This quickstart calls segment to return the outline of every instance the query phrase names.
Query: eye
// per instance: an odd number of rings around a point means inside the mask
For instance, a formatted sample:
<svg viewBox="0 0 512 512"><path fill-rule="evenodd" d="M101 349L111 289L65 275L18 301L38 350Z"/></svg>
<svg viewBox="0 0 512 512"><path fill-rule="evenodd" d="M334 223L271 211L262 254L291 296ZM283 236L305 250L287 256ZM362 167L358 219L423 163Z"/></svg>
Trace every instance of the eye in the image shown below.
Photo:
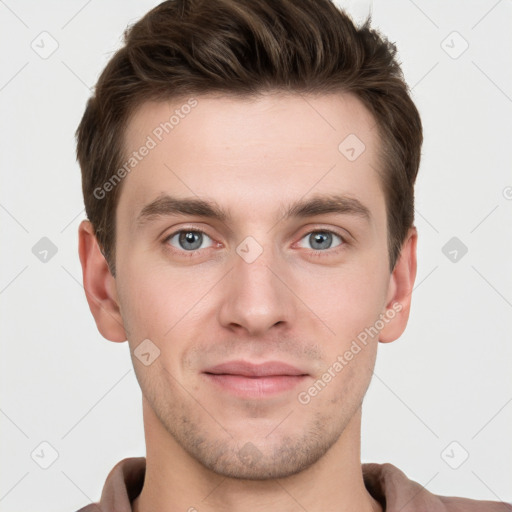
<svg viewBox="0 0 512 512"><path fill-rule="evenodd" d="M163 242L168 243L178 250L183 250L189 252L205 248L206 239L212 241L212 240L207 234L200 230L184 229L171 234Z"/></svg>
<svg viewBox="0 0 512 512"><path fill-rule="evenodd" d="M203 231L196 229L182 229L171 234L164 239L162 243L170 245L176 250L190 253L213 246L213 240ZM309 248L317 252L323 252L346 244L347 243L341 235L329 230L316 230L308 233L304 236L298 244L301 247ZM340 242L333 246L336 239ZM310 246L304 245L304 242ZM210 245L207 244L209 239Z"/></svg>
<svg viewBox="0 0 512 512"><path fill-rule="evenodd" d="M345 240L339 235L331 231L325 230L317 230L309 233L300 240L306 240L307 243L311 244L310 248L316 251L323 251L332 248L333 239L335 238L339 240L340 242L336 247L345 243ZM299 243L299 247L304 247L300 241Z"/></svg>

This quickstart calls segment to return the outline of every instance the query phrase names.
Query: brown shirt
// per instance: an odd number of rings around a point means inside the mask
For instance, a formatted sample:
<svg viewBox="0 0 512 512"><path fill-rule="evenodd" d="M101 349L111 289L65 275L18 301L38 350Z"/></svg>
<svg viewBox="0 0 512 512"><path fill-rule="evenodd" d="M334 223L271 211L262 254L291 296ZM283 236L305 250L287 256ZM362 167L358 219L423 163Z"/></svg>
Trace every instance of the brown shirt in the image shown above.
<svg viewBox="0 0 512 512"><path fill-rule="evenodd" d="M474 500L465 498L440 496L432 494L419 484L407 478L405 474L392 464L362 463L364 483L368 491L382 506L385 512L512 512L512 505L503 502ZM132 512L131 502L140 494L143 487L146 463L145 456L144 457L126 458L117 463L108 475L102 491L100 502L89 504L76 512Z"/></svg>

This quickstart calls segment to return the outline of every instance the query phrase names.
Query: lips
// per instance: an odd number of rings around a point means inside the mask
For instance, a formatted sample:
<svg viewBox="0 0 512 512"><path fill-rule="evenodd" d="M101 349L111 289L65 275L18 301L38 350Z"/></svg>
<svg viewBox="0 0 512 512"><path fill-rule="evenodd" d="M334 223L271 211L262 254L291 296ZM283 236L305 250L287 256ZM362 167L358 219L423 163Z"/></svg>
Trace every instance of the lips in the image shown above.
<svg viewBox="0 0 512 512"><path fill-rule="evenodd" d="M231 361L214 366L205 370L203 373L217 375L234 375L249 378L259 378L281 376L304 376L309 374L291 365L276 361L272 361L259 364L254 364L244 361Z"/></svg>
<svg viewBox="0 0 512 512"><path fill-rule="evenodd" d="M239 360L223 363L206 369L202 373L207 382L222 392L244 400L259 400L268 399L290 392L309 378L307 373L289 364L276 361L271 361L260 364L255 364Z"/></svg>

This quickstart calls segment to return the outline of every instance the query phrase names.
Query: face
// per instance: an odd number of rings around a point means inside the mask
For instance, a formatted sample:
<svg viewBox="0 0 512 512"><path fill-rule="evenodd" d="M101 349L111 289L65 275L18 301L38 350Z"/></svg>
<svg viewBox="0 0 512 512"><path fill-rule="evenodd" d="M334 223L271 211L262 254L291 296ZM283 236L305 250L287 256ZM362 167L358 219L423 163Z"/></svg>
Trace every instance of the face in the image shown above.
<svg viewBox="0 0 512 512"><path fill-rule="evenodd" d="M150 415L145 420L164 428L176 444L207 468L226 476L257 479L282 477L296 473L316 462L336 443L359 410L374 368L378 338L375 327L388 309L391 291L388 263L385 201L377 172L380 164L377 154L380 143L373 118L357 99L349 95L306 96L273 94L256 100L198 96L188 109L186 101L143 103L129 123L125 139L127 152L146 153L125 177L116 214L116 294L137 377ZM133 354L144 339L145 364ZM178 109L172 128L161 128ZM363 344L361 333L373 327Z"/></svg>

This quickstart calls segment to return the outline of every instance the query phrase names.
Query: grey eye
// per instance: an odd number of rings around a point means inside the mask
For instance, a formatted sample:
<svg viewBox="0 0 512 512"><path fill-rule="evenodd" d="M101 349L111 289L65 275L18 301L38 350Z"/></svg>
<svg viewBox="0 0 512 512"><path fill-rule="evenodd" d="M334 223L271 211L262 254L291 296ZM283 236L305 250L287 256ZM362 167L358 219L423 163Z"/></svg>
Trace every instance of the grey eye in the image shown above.
<svg viewBox="0 0 512 512"><path fill-rule="evenodd" d="M332 248L333 239L336 238L340 241L339 246L343 241L340 236L332 232L325 230L319 230L308 233L303 239L308 241L311 249L316 250L323 250Z"/></svg>
<svg viewBox="0 0 512 512"><path fill-rule="evenodd" d="M187 251L192 251L204 248L204 244L207 240L211 241L210 237L201 231L195 230L182 230L175 233L169 237L169 241L173 247Z"/></svg>

